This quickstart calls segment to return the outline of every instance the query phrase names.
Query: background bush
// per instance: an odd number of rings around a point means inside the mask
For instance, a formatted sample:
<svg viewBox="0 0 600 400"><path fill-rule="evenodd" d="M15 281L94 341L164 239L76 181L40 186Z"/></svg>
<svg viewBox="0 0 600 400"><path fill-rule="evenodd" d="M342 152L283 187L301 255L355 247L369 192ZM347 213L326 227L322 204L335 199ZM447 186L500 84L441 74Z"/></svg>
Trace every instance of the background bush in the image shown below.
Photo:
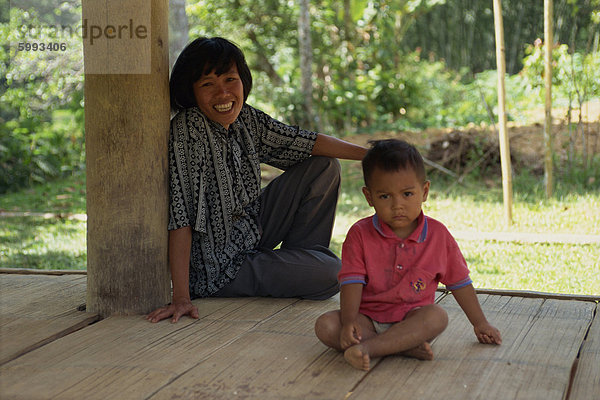
<svg viewBox="0 0 600 400"><path fill-rule="evenodd" d="M396 130L422 130L429 127L455 127L496 120L496 74L482 59L493 60L493 29L491 4L461 0L449 2L442 0L395 1L381 0L322 0L310 3L312 51L312 90L313 115L308 117L302 109L307 97L301 92L298 41L299 4L276 0L189 0L171 2L171 8L185 6L184 21L171 24L171 37L224 36L233 40L243 49L252 70L255 84L248 102L284 121L339 136L357 133ZM38 52L17 52L15 44L23 33L16 28L27 24L41 27L39 37L43 40L56 40L56 32L46 28L60 18L70 20L74 27L81 22L81 5L76 1L38 0L35 7L25 10L10 6L9 0L0 0L0 35L9 39L0 48L0 193L84 170L83 69L82 40L76 35L58 37L70 48L66 53ZM554 51L555 69L553 94L557 104L571 104L574 110L588 100L600 96L600 55L598 51L600 0L555 0L557 39L570 44L559 44ZM509 50L513 74L506 77L509 120L523 120L522 111L542 104L543 48L534 41L543 35L541 3L504 0L505 30L510 33ZM589 166L593 155L587 154L580 157ZM449 25L451 15L462 17ZM187 25L190 31L179 32Z"/></svg>

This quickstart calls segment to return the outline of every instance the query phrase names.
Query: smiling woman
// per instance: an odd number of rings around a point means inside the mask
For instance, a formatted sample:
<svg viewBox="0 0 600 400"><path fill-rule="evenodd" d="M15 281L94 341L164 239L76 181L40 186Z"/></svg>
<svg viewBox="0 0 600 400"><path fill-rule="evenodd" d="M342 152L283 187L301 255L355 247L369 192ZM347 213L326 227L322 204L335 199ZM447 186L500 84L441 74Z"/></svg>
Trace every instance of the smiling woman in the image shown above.
<svg viewBox="0 0 600 400"><path fill-rule="evenodd" d="M184 315L198 317L198 312L191 302L191 298L211 296L263 296L326 299L338 291L337 276L341 261L329 248L340 181L340 168L336 157L360 160L366 149L338 139L285 124L246 104L252 84L252 78L243 54L234 44L223 38L197 38L184 49L175 63L170 81L171 106L176 115L172 118L169 146L170 183L169 262L173 286L172 303L148 314L148 320L155 322L171 317L174 322ZM260 163L269 164L286 171L265 188L261 189Z"/></svg>

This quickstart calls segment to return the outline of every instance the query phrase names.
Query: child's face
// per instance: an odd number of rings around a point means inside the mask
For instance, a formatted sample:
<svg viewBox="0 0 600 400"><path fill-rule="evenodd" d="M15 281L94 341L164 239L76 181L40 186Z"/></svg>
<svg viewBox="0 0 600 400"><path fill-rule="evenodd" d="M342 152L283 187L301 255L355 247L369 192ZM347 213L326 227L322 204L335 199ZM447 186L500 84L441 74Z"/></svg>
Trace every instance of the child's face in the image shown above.
<svg viewBox="0 0 600 400"><path fill-rule="evenodd" d="M412 169L407 169L395 171L386 171L376 168L371 174L369 181L369 187L363 187L363 192L370 206L374 207L379 219L384 222L401 238L407 238L416 228L418 224L417 219L421 212L422 203L426 201L430 185L429 180L423 183Z"/></svg>

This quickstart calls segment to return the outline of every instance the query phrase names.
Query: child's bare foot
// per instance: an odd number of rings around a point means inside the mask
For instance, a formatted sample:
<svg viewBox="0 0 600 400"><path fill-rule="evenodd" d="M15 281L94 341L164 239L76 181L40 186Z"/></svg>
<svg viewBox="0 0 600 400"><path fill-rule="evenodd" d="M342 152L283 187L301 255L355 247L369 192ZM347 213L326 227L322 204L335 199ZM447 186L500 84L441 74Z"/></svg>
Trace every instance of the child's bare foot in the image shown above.
<svg viewBox="0 0 600 400"><path fill-rule="evenodd" d="M348 363L349 363L355 368L367 371L370 369L370 358L368 353L364 352L361 345L356 345L347 349L344 353L344 357Z"/></svg>
<svg viewBox="0 0 600 400"><path fill-rule="evenodd" d="M416 347L401 353L404 356L416 358L422 360L433 360L434 356L432 351L431 346L428 342L425 342L420 345Z"/></svg>

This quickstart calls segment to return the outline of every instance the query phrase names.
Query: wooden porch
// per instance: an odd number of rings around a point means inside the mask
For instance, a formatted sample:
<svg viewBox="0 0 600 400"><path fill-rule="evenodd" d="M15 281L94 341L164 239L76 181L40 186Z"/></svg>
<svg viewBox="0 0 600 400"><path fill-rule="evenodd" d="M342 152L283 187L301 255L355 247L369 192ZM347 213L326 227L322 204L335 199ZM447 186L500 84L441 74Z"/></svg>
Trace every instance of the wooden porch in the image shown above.
<svg viewBox="0 0 600 400"><path fill-rule="evenodd" d="M600 399L600 325L598 297L572 297L519 292L483 292L478 295L487 316L503 333L503 345L495 346L478 344L469 323L451 295L439 291L438 301L450 314L450 325L433 345L436 360L429 362L393 356L377 360L370 372L359 371L346 364L342 355L323 346L314 335L313 324L319 314L338 307L337 299L320 302L291 299L250 298L197 300L200 320L185 318L175 325L165 321L153 325L140 316L115 316L104 319L84 311L86 276L74 274L55 275L0 274L0 399L244 399L425 399L430 398L461 399Z"/></svg>

